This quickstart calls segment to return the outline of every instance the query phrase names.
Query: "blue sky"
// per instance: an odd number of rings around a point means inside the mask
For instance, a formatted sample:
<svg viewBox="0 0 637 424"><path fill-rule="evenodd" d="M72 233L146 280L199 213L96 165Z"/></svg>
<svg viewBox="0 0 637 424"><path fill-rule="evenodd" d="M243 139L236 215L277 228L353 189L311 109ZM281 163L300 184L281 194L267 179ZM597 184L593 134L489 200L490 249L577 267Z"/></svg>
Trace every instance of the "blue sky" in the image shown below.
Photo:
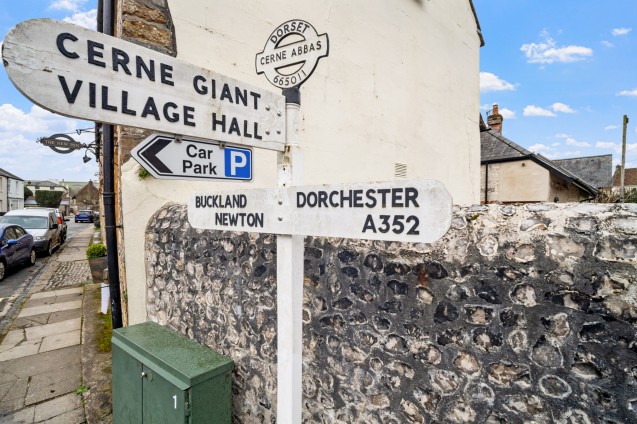
<svg viewBox="0 0 637 424"><path fill-rule="evenodd" d="M84 149L67 154L55 153L49 148L35 142L38 138L59 133L71 133L75 140L87 143L93 142L93 134L77 135L76 129L93 128L93 123L65 118L46 111L34 105L17 91L9 80L3 68L0 72L0 167L25 180L43 180L54 179L70 181L80 181L97 180L98 167L94 158L88 163L83 163ZM0 39L1 41L13 26L28 19L45 17L68 21L95 29L97 0L0 0Z"/></svg>
<svg viewBox="0 0 637 424"><path fill-rule="evenodd" d="M484 115L497 102L504 117L503 134L520 145L554 159L608 154L612 154L615 165L621 160L621 127L623 114L629 115L627 166L637 168L637 0L609 0L605 2L585 0L474 0L486 43L481 50L481 110ZM83 164L83 150L62 156L35 142L38 138L56 133L74 133L76 129L92 127L92 123L72 120L54 115L34 106L17 92L2 69L0 73L0 167L25 179L60 179L85 181L96 178L97 166L94 160ZM97 0L0 0L0 35L1 39L16 24L29 18L46 17L70 21L89 27L94 26ZM73 135L76 140L92 142L92 134Z"/></svg>
<svg viewBox="0 0 637 424"><path fill-rule="evenodd" d="M612 154L614 165L621 162L622 118L627 114L630 120L627 135L628 148L626 166L637 168L637 0L609 0L604 2L588 0L474 0L486 44L481 50L481 109L484 118L493 105L497 103L504 118L503 135L526 148L554 159Z"/></svg>

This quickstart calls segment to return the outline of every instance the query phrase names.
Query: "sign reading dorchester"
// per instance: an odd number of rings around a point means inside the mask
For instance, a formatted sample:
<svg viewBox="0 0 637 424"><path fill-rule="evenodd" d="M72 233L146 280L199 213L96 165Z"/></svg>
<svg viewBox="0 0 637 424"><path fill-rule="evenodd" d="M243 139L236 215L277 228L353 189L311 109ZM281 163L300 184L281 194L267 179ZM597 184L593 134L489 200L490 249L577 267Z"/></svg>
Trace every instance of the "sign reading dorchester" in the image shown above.
<svg viewBox="0 0 637 424"><path fill-rule="evenodd" d="M430 243L442 237L450 227L452 214L452 198L442 183L430 180L396 182L260 189L203 193L194 195L188 205L188 219L193 228L238 231L393 241Z"/></svg>
<svg viewBox="0 0 637 424"><path fill-rule="evenodd" d="M285 140L284 97L120 39L93 31L68 23L46 19L35 19L19 23L4 39L2 52L3 62L9 77L18 90L33 102L55 113L86 120L153 129L157 131L281 151Z"/></svg>
<svg viewBox="0 0 637 424"><path fill-rule="evenodd" d="M299 86L311 76L321 58L328 56L329 52L329 43L327 34L319 35L315 28L306 21L297 19L288 21L278 26L269 37L262 52L256 55L256 68L257 74L264 74L270 83L280 88L286 88Z"/></svg>

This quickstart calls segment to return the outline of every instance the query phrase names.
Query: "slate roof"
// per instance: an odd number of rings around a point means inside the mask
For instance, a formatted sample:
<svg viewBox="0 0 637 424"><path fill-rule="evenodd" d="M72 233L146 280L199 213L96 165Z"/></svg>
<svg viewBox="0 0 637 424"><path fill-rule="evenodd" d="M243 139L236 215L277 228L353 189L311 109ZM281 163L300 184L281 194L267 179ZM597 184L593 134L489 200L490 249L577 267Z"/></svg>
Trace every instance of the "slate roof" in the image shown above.
<svg viewBox="0 0 637 424"><path fill-rule="evenodd" d="M42 187L61 187L65 189L67 188L63 186L64 185L54 183L50 181L44 180L31 180L27 182L27 185L30 185Z"/></svg>
<svg viewBox="0 0 637 424"><path fill-rule="evenodd" d="M5 177L20 181L24 181L24 180L17 176L8 172L1 168L0 169L0 176L5 176Z"/></svg>
<svg viewBox="0 0 637 424"><path fill-rule="evenodd" d="M481 142L481 164L513 161L518 160L530 160L545 168L551 173L575 185L592 196L596 195L598 191L596 187L581 177L541 155L533 153L503 136L498 131L491 129L487 129L480 132Z"/></svg>
<svg viewBox="0 0 637 424"><path fill-rule="evenodd" d="M597 188L610 186L612 178L612 154L607 155L603 155L557 160L553 160L554 163L581 177L590 184Z"/></svg>
<svg viewBox="0 0 637 424"><path fill-rule="evenodd" d="M624 186L637 186L637 168L626 168L624 174ZM613 177L613 186L617 186L617 187L621 186L620 181L620 172L617 168Z"/></svg>

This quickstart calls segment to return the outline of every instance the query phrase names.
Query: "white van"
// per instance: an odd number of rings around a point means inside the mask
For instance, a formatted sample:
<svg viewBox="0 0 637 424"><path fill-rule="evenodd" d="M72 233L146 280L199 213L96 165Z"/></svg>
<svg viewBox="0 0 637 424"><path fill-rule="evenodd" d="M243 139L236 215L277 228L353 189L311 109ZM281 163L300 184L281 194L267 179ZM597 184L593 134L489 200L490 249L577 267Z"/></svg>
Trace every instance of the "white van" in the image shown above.
<svg viewBox="0 0 637 424"><path fill-rule="evenodd" d="M59 226L57 216L54 210L40 209L35 208L33 209L19 209L8 211L5 215L0 218L0 222L16 224L20 226L33 236L35 248L39 252L44 253L50 256L54 250L61 245L61 230Z"/></svg>

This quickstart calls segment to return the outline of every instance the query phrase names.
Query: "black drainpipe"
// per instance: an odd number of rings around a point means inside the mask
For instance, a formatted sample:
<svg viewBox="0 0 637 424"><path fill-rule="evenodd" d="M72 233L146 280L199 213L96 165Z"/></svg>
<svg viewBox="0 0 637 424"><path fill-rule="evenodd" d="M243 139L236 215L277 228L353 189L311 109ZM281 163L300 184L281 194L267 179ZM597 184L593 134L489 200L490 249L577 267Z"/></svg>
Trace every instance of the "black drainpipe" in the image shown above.
<svg viewBox="0 0 637 424"><path fill-rule="evenodd" d="M119 275L115 209L114 176L114 125L103 124L102 128L103 144L103 197L108 266L108 273L112 320L112 325L114 329L123 327L122 318ZM114 0L100 0L101 21L98 16L98 28L105 34L114 36Z"/></svg>
<svg viewBox="0 0 637 424"><path fill-rule="evenodd" d="M485 205L488 204L488 176L489 162L486 162L485 165L485 194L484 201Z"/></svg>

